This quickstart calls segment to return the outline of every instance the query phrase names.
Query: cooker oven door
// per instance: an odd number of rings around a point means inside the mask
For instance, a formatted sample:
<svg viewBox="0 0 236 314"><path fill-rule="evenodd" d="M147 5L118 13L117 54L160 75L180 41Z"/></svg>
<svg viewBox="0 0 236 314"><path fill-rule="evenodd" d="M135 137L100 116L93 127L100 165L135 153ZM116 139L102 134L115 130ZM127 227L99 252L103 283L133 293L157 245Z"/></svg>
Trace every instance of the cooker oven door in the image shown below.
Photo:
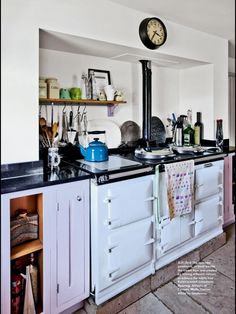
<svg viewBox="0 0 236 314"><path fill-rule="evenodd" d="M153 202L153 174L141 177L116 182L97 186L91 183L91 227L92 283L91 287L95 294L95 300L96 304L101 304L113 296L148 276L154 271L154 225Z"/></svg>
<svg viewBox="0 0 236 314"><path fill-rule="evenodd" d="M153 231L152 222L150 218L144 220L124 226L124 227L112 230L108 237L107 250L106 255L107 253L108 266L107 270L106 275L108 282L113 282L122 277L132 272L146 264L151 262L153 257Z"/></svg>

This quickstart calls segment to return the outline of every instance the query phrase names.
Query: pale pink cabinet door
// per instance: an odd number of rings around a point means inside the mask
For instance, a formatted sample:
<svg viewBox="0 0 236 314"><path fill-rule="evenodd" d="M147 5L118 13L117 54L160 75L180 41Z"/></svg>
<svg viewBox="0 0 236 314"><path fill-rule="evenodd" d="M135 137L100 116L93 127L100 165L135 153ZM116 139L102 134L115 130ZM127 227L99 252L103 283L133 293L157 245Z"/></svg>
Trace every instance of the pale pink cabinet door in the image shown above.
<svg viewBox="0 0 236 314"><path fill-rule="evenodd" d="M233 200L233 181L235 180L233 172L233 162L234 154L231 154L224 158L224 224L225 226L235 221L234 207Z"/></svg>
<svg viewBox="0 0 236 314"><path fill-rule="evenodd" d="M89 213L88 200L88 185L87 181L82 181L78 182L61 185L57 190L57 211L55 219L56 219L56 250L57 258L55 268L56 266L57 284L57 307L63 309L73 305L88 297L89 293L88 284L88 267L89 263L88 258L88 230L89 222L88 218Z"/></svg>

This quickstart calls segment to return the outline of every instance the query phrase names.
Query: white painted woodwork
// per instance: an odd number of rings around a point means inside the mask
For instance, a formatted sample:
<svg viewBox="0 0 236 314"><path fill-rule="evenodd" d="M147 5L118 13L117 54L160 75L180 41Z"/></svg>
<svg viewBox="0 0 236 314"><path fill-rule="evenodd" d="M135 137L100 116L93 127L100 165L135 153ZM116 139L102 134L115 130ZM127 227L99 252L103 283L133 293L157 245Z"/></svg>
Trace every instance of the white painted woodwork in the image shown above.
<svg viewBox="0 0 236 314"><path fill-rule="evenodd" d="M52 286L52 294L51 313L59 313L71 307L80 302L89 296L89 180L62 184L55 187L54 191L55 195L56 207L53 212L51 226L51 236L53 240L51 253L52 257L51 268Z"/></svg>

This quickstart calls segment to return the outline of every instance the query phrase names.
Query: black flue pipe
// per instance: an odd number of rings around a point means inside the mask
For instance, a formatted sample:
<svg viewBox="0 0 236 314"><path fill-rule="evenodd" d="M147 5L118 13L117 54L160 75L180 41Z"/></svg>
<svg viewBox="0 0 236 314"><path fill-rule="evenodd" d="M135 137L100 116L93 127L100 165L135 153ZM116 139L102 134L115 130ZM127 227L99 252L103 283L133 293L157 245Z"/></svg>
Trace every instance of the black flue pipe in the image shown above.
<svg viewBox="0 0 236 314"><path fill-rule="evenodd" d="M142 137L148 147L151 137L151 126L152 106L152 101L151 97L152 93L151 79L152 75L151 68L151 61L149 60L138 60L141 62L142 66L142 83L143 89L142 87L143 93L143 110L142 115L143 113L142 132Z"/></svg>

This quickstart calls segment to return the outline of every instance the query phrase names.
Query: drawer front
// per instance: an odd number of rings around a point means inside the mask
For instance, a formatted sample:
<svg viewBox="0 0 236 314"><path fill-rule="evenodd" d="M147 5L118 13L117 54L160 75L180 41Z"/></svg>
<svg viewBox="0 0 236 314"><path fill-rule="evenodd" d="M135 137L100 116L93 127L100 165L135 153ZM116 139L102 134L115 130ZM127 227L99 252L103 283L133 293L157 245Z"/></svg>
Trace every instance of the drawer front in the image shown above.
<svg viewBox="0 0 236 314"><path fill-rule="evenodd" d="M221 201L219 196L215 196L208 200L195 205L195 235L197 235L210 229L222 224L223 218L222 214L223 206L222 201Z"/></svg>
<svg viewBox="0 0 236 314"><path fill-rule="evenodd" d="M204 167L200 169L196 169L195 174L195 200L197 201L218 193L222 191L223 187L223 171L219 166L218 164L209 163L204 165Z"/></svg>

